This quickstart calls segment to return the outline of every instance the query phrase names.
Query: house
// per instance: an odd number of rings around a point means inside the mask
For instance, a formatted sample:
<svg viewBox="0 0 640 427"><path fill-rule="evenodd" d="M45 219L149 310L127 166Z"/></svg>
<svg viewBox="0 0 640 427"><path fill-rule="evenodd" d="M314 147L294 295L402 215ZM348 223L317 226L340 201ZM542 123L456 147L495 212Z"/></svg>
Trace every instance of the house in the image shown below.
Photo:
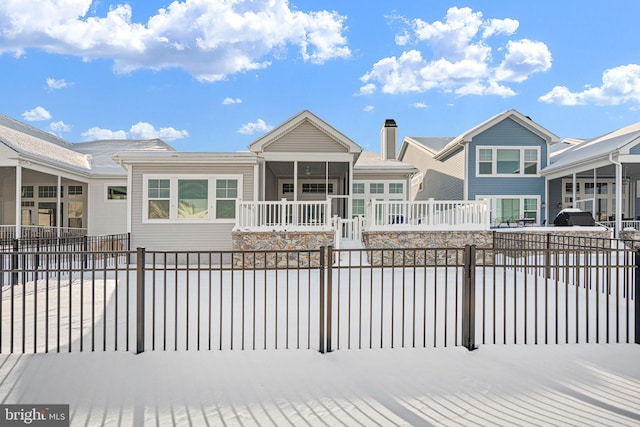
<svg viewBox="0 0 640 427"><path fill-rule="evenodd" d="M127 232L125 206L127 174L125 169L113 161L112 156L117 152L132 150L141 152L158 151L175 151L172 147L159 140L133 141L97 141L88 143L74 144L0 114L0 225L0 233L3 237L53 236L114 233Z"/></svg>
<svg viewBox="0 0 640 427"><path fill-rule="evenodd" d="M260 241L272 249L274 236L285 239L284 247L315 247L319 244L329 244L333 240L336 219L348 220L365 214L366 205L374 198L380 200L408 200L411 180L417 169L412 165L396 160L397 125L389 119L381 131L382 154L365 153L358 144L306 109L251 143L247 152L223 153L129 152L116 155L114 159L128 170L128 217L133 246L144 246L151 249L235 249L260 248ZM321 240L301 241L318 232Z"/></svg>
<svg viewBox="0 0 640 427"><path fill-rule="evenodd" d="M640 123L636 123L594 138L588 139L567 138L552 147L549 164L540 171L547 181L549 200L549 212L552 219L561 208L572 207L592 212L596 220L610 226L615 226L616 235L626 226L638 227L637 219L640 215Z"/></svg>
<svg viewBox="0 0 640 427"><path fill-rule="evenodd" d="M131 232L132 246L144 246L155 249L232 249L232 230L244 232L278 228L282 231L323 232L333 236L337 217L349 222L352 217L362 218L371 199L408 201L411 178L417 171L413 165L396 160L397 126L393 120L387 120L381 131L382 154L364 152L358 144L310 112L304 110L252 143L247 152L181 153L159 139L138 141L97 141L74 144L5 116L0 116L0 216L3 237L91 235ZM251 224L239 220L246 209L271 211L270 217Z"/></svg>
<svg viewBox="0 0 640 427"><path fill-rule="evenodd" d="M398 160L410 159L420 171L412 182L411 197L416 200L477 200L488 199L490 207L491 223L496 226L515 222L541 224L548 222L546 181L541 172L548 165L550 147L559 141L558 137L528 117L514 110L509 110L496 115L456 137L404 137Z"/></svg>

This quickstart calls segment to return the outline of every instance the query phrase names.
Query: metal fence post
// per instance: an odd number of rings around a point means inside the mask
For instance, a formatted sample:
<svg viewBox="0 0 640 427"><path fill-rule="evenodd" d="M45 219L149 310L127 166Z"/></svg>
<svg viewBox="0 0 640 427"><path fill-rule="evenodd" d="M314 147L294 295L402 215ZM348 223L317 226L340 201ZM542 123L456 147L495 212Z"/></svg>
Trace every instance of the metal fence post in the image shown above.
<svg viewBox="0 0 640 427"><path fill-rule="evenodd" d="M332 296L333 268L333 246L330 245L328 248L327 257L327 281L326 322L326 340L327 344L326 349L327 353L332 351L332 316L333 300Z"/></svg>
<svg viewBox="0 0 640 427"><path fill-rule="evenodd" d="M551 235L550 233L546 233L546 237L545 258L545 278L548 279L551 277L551 251L550 253L551 245Z"/></svg>
<svg viewBox="0 0 640 427"><path fill-rule="evenodd" d="M325 248L323 245L320 249L319 272L319 353L325 353L325 270Z"/></svg>
<svg viewBox="0 0 640 427"><path fill-rule="evenodd" d="M87 235L84 235L83 238L83 264L85 269L88 268L88 258L87 254L88 248L88 239Z"/></svg>
<svg viewBox="0 0 640 427"><path fill-rule="evenodd" d="M11 278L11 286L16 286L19 280L18 269L19 268L18 263L19 240L14 238L13 243L13 253L11 257L11 271L12 269Z"/></svg>
<svg viewBox="0 0 640 427"><path fill-rule="evenodd" d="M634 341L636 344L640 344L640 294L639 296L640 288L640 248L635 253L635 266L634 289L634 314L635 320L634 324L635 334ZM627 294L627 299L629 296Z"/></svg>
<svg viewBox="0 0 640 427"><path fill-rule="evenodd" d="M136 354L144 353L145 329L145 305L144 301L145 297L145 248L139 247L137 249L136 264L137 274L136 287L137 285L136 305L136 333L137 337Z"/></svg>
<svg viewBox="0 0 640 427"><path fill-rule="evenodd" d="M476 314L475 297L475 280L476 258L476 249L475 245L465 245L463 258L464 266L463 288L462 295L462 345L470 351L476 350L475 339L475 318Z"/></svg>

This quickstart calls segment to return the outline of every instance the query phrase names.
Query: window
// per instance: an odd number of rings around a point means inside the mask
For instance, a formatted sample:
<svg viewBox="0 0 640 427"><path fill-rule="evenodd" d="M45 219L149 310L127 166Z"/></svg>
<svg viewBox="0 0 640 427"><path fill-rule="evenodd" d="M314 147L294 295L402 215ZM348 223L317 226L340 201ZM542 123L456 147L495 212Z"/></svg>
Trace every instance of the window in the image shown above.
<svg viewBox="0 0 640 427"><path fill-rule="evenodd" d="M236 216L236 201L239 197L239 190L242 186L240 175L229 176L211 175L182 175L170 177L166 177L155 175L149 175L144 177L146 199L143 203L143 222L153 222L157 220L176 222L229 222L234 220Z"/></svg>
<svg viewBox="0 0 640 427"><path fill-rule="evenodd" d="M121 200L126 200L127 196L127 186L107 185L107 200L114 200L112 201Z"/></svg>
<svg viewBox="0 0 640 427"><path fill-rule="evenodd" d="M370 183L370 193L373 194L383 194L384 192L384 183Z"/></svg>
<svg viewBox="0 0 640 427"><path fill-rule="evenodd" d="M526 218L530 218L535 220L537 217L537 199L525 198L524 201L523 217Z"/></svg>
<svg viewBox="0 0 640 427"><path fill-rule="evenodd" d="M353 194L364 194L365 192L365 187L364 183L354 183L353 186Z"/></svg>
<svg viewBox="0 0 640 427"><path fill-rule="evenodd" d="M292 183L283 183L282 186L282 193L284 194L289 193L293 193L294 191L294 184Z"/></svg>
<svg viewBox="0 0 640 427"><path fill-rule="evenodd" d="M537 176L539 172L539 158L540 148L534 148L516 147L510 148L488 147L477 147L477 176L498 176L502 175L517 176Z"/></svg>
<svg viewBox="0 0 640 427"><path fill-rule="evenodd" d="M565 185L565 193L572 194L573 194L573 182L566 182ZM580 184L578 181L576 184L576 193L580 193Z"/></svg>
<svg viewBox="0 0 640 427"><path fill-rule="evenodd" d="M71 198L81 198L83 193L83 188L81 185L75 186L70 185L69 187L68 185L68 197Z"/></svg>
<svg viewBox="0 0 640 427"><path fill-rule="evenodd" d="M497 156L496 163L496 170L498 174L520 174L520 150L516 149L497 149L496 152Z"/></svg>
<svg viewBox="0 0 640 427"><path fill-rule="evenodd" d="M41 198L56 198L57 196L56 186L39 186L38 189L38 197ZM61 196L62 198L62 193Z"/></svg>
<svg viewBox="0 0 640 427"><path fill-rule="evenodd" d="M490 199L491 223L497 225L509 223L516 223L520 220L525 219L531 220L535 223L538 223L540 216L540 198L532 195L518 196L483 196L477 195L476 200Z"/></svg>
<svg viewBox="0 0 640 427"><path fill-rule="evenodd" d="M22 201L21 204L22 207L33 207L35 206L35 202L33 201Z"/></svg>
<svg viewBox="0 0 640 427"><path fill-rule="evenodd" d="M33 198L34 194L34 187L32 186L22 186L21 195L22 198Z"/></svg>
<svg viewBox="0 0 640 427"><path fill-rule="evenodd" d="M401 183L390 183L389 186L389 193L394 194L402 194L403 192L403 184Z"/></svg>
<svg viewBox="0 0 640 427"><path fill-rule="evenodd" d="M584 186L585 188L585 194L594 194L594 184L592 183L587 182Z"/></svg>
<svg viewBox="0 0 640 427"><path fill-rule="evenodd" d="M68 227L73 228L82 228L83 216L83 203L80 201L73 201L68 203Z"/></svg>
<svg viewBox="0 0 640 427"><path fill-rule="evenodd" d="M192 179L178 179L178 205L177 218L208 218L208 180L204 179L190 180Z"/></svg>
<svg viewBox="0 0 640 427"><path fill-rule="evenodd" d="M169 219L170 215L169 211L170 205L170 179L148 179L148 219Z"/></svg>
<svg viewBox="0 0 640 427"><path fill-rule="evenodd" d="M302 193L315 194L323 194L327 193L327 184L323 183L302 183ZM328 187L328 193L331 194L333 193L333 184L329 182Z"/></svg>
<svg viewBox="0 0 640 427"><path fill-rule="evenodd" d="M218 179L216 182L216 218L221 219L230 219L235 218L236 199L238 196L238 180L234 179Z"/></svg>
<svg viewBox="0 0 640 427"><path fill-rule="evenodd" d="M365 213L365 203L364 199L353 199L352 202L352 216L357 216L366 214Z"/></svg>
<svg viewBox="0 0 640 427"><path fill-rule="evenodd" d="M537 150L533 149L524 149L524 173L527 175L536 175L538 172L538 155Z"/></svg>
<svg viewBox="0 0 640 427"><path fill-rule="evenodd" d="M494 150L489 149L479 149L479 174L486 175L493 175L493 167L492 169L493 159L492 155Z"/></svg>

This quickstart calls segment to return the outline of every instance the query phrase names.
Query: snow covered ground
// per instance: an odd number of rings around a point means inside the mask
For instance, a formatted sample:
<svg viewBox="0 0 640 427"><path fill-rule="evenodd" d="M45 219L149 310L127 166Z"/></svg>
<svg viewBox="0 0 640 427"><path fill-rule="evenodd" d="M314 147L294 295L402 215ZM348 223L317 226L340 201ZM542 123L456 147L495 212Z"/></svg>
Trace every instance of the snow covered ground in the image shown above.
<svg viewBox="0 0 640 427"><path fill-rule="evenodd" d="M603 290L528 278L526 288L523 273L496 276L504 279L487 288L478 281L476 303L498 313L496 325L497 345L482 345L474 353L452 345L459 334L460 313L455 308L462 299L455 286L457 272L445 269L415 276L403 269L372 270L343 271L334 289L334 346L341 349L324 355L316 351L318 340L317 285L304 286L304 279L315 284L318 272L258 273L255 288L243 272L227 272L228 276L194 272L146 273L147 322L146 351L138 356L126 351L127 295L131 314L135 293L133 282L127 289L126 272L118 272L119 284L100 275L21 285L3 290L0 368L0 402L5 403L70 403L72 425L241 425L508 425L640 425L640 344L594 344L595 324L588 329L592 344L563 344L567 329L573 343L577 332L582 343L587 336L586 323L567 302L605 314L627 305L622 288L609 299L591 293ZM544 331L555 334L555 309L545 312L542 302L548 293L554 300L557 291L560 305L570 309L557 315L561 344L533 345L537 311L524 312L524 302L539 299L537 322L541 339ZM49 344L49 354L8 354L11 309L14 313L15 350L20 351L23 329L27 353ZM408 343L416 337L420 348L426 336L426 349L390 348L392 330L398 348L405 335ZM515 330L524 333L528 323L529 345L513 344ZM202 348L223 346L223 350L183 351L187 345L194 350L200 337ZM129 316L130 350L135 348L135 324ZM152 345L163 349L166 335L168 351L149 351ZM346 349L369 344L372 336L373 349ZM494 324L487 326L488 342L493 335ZM257 350L240 351L239 347L253 348L255 336ZM441 347L448 333L450 347ZM620 318L626 335L627 317ZM605 321L597 326L604 337ZM476 325L480 337L484 320ZM62 315L58 336L58 309ZM49 304L49 317L41 310ZM499 344L506 334L508 345ZM82 341L84 352L77 352Z"/></svg>
<svg viewBox="0 0 640 427"><path fill-rule="evenodd" d="M482 425L640 426L640 346L631 344L567 344L561 345L517 345L483 346L473 353L461 348L343 350L324 355L311 350L148 352L138 355L125 352L112 352L8 355L0 356L0 400L4 403L70 403L72 426L129 425L166 426L172 425L217 426L290 425L337 426L444 425L459 426Z"/></svg>

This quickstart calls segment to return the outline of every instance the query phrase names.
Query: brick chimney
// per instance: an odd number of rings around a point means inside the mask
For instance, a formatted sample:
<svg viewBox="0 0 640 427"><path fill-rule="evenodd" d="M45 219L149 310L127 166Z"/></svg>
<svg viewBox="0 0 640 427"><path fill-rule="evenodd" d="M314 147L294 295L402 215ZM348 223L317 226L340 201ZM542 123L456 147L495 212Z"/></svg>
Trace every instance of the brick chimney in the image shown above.
<svg viewBox="0 0 640 427"><path fill-rule="evenodd" d="M386 119L383 127L381 130L381 156L383 160L388 160L390 159L395 160L397 155L396 153L397 147L397 126L395 120L391 119Z"/></svg>

